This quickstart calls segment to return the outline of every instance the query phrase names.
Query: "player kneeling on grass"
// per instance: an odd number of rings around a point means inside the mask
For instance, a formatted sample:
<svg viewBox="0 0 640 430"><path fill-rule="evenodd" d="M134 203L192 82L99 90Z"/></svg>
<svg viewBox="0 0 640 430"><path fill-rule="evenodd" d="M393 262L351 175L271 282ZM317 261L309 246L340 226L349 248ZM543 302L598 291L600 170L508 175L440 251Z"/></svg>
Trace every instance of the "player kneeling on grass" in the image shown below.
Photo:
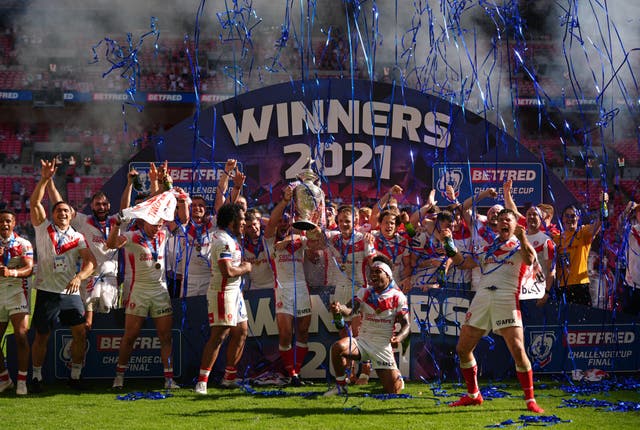
<svg viewBox="0 0 640 430"><path fill-rule="evenodd" d="M408 315L407 298L397 286L393 278L390 260L384 256L375 256L370 267L370 284L365 288L361 288L354 299L345 306L337 302L331 304L331 312L347 316L360 312L363 316L358 338L345 337L333 344L331 350L331 359L336 377L336 386L323 395L328 396L346 393L347 389L345 370L347 360L370 360L387 394L397 394L402 390L404 385L393 354L393 347L398 345L409 335L410 325ZM394 332L396 323L400 324L399 332Z"/></svg>
<svg viewBox="0 0 640 430"><path fill-rule="evenodd" d="M480 265L482 275L475 295L468 310L460 335L456 349L459 357L461 370L467 386L468 394L449 405L453 407L479 405L483 403L477 380L477 366L473 352L480 339L492 330L502 336L515 362L517 377L523 389L528 410L535 413L544 413L543 409L538 406L534 398L533 375L531 364L525 351L522 318L519 308L518 297L526 267L536 263L536 251L529 243L523 227L517 225L516 215L510 209L503 209L498 216L498 234L494 243L476 251L472 255L464 256L456 249L449 229L444 229L442 233L445 238L444 247L453 264L465 270Z"/></svg>

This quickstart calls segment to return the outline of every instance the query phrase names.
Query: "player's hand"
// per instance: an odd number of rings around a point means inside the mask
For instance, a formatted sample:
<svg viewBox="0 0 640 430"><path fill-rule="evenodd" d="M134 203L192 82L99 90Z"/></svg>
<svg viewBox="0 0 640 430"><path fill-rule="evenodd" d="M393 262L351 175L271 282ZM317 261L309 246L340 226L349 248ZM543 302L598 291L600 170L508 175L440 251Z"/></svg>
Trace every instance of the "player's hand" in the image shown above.
<svg viewBox="0 0 640 430"><path fill-rule="evenodd" d="M539 307L543 307L547 302L549 297L549 293L545 293L545 295L537 300L536 302L536 306Z"/></svg>
<svg viewBox="0 0 640 430"><path fill-rule="evenodd" d="M69 282L66 288L66 291L70 294L78 292L81 284L81 280L79 276L76 274Z"/></svg>
<svg viewBox="0 0 640 430"><path fill-rule="evenodd" d="M289 202L292 200L294 187L291 185L289 185L283 189L283 195L284 201Z"/></svg>
<svg viewBox="0 0 640 430"><path fill-rule="evenodd" d="M503 185L503 192L505 196L508 195L510 195L512 187L512 182L514 182L510 179L509 179L505 181Z"/></svg>
<svg viewBox="0 0 640 430"><path fill-rule="evenodd" d="M0 265L0 277L9 277L10 275L10 269L7 267L3 265Z"/></svg>
<svg viewBox="0 0 640 430"><path fill-rule="evenodd" d="M390 195L401 195L403 192L403 188L396 184L391 187L390 192L389 190Z"/></svg>
<svg viewBox="0 0 640 430"><path fill-rule="evenodd" d="M446 196L449 201L453 202L457 201L456 200L455 190L452 185L446 185Z"/></svg>
<svg viewBox="0 0 640 430"><path fill-rule="evenodd" d="M523 241L525 238L525 230L523 226L517 225L515 229L514 234L518 240Z"/></svg>
<svg viewBox="0 0 640 430"><path fill-rule="evenodd" d="M338 302L332 302L330 306L330 312L332 312L334 314L340 313L340 312L342 305Z"/></svg>
<svg viewBox="0 0 640 430"><path fill-rule="evenodd" d="M127 179L127 184L129 185L133 184L133 183L135 179L139 174L139 172L133 168L128 172Z"/></svg>
<svg viewBox="0 0 640 430"><path fill-rule="evenodd" d="M52 178L55 173L57 169L54 161L45 160L41 160L41 175L43 179L48 180Z"/></svg>
<svg viewBox="0 0 640 430"><path fill-rule="evenodd" d="M237 164L237 160L235 159L227 159L226 163L225 164L225 173L226 171L227 175L231 175L232 173L236 168Z"/></svg>
<svg viewBox="0 0 640 430"><path fill-rule="evenodd" d="M479 199L488 198L495 199L498 195L497 190L494 188L488 188L481 193L481 198Z"/></svg>

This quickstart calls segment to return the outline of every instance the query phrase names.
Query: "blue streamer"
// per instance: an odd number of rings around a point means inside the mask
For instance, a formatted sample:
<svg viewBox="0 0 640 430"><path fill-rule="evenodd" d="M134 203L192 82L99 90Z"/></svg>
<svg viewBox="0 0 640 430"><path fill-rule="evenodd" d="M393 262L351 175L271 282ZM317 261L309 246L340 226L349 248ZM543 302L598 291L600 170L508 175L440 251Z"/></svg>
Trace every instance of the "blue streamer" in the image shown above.
<svg viewBox="0 0 640 430"><path fill-rule="evenodd" d="M120 395L116 396L117 400L125 401L150 400L163 400L174 396L170 391L161 392L159 391L149 391L145 392L141 391L136 391L124 395Z"/></svg>

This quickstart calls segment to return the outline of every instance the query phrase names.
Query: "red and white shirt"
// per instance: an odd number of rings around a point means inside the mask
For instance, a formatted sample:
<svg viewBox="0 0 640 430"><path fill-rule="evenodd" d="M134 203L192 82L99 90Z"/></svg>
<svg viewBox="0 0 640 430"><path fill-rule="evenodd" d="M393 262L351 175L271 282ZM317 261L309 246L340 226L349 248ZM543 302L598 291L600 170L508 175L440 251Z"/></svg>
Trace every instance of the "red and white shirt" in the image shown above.
<svg viewBox="0 0 640 430"><path fill-rule="evenodd" d="M122 234L127 240L124 249L124 256L126 263L126 267L130 271L128 279L132 288L138 289L153 290L159 288L167 289L165 273L165 250L168 234L166 227L157 232L155 238L151 238L147 236L140 230L129 231Z"/></svg>
<svg viewBox="0 0 640 430"><path fill-rule="evenodd" d="M10 269L16 269L23 266L23 260L33 260L33 248L31 243L26 239L21 237L14 233L6 240L0 238L0 256L2 259L2 264ZM19 291L26 291L27 282L27 278L5 277L0 277L0 290L8 294Z"/></svg>
<svg viewBox="0 0 640 430"><path fill-rule="evenodd" d="M66 293L66 289L69 282L78 271L77 265L80 258L80 250L89 248L84 235L69 226L64 232L49 221L46 220L35 228L37 256L38 263L35 281L35 289L57 293ZM79 294L78 290L71 294Z"/></svg>
<svg viewBox="0 0 640 430"><path fill-rule="evenodd" d="M286 248L276 250L275 242L275 238L266 239L271 251L274 264L274 273L276 281L276 288L288 288L293 289L294 286L300 288L306 288L306 283L304 275L304 268L303 264L305 251L307 247L307 238L299 235L288 235L282 242L286 243Z"/></svg>
<svg viewBox="0 0 640 430"><path fill-rule="evenodd" d="M407 236L397 233L391 238L385 238L383 234L379 231L375 231L371 234L375 236L374 247L377 252L386 256L393 262L393 268L392 266L394 280L398 282L403 279L402 272L404 268L403 261L403 257L410 255L410 242Z"/></svg>
<svg viewBox="0 0 640 430"><path fill-rule="evenodd" d="M218 262L224 260L230 260L232 267L239 267L242 261L242 257L241 248L237 240L224 230L215 230L211 244L211 277L209 289L215 291L222 292L235 289L240 290L242 283L242 276L230 277L223 276L218 266Z"/></svg>
<svg viewBox="0 0 640 430"><path fill-rule="evenodd" d="M371 343L378 345L388 345L393 332L397 317L408 313L408 304L406 296L392 283L388 288L378 295L372 287L362 288L357 292L355 300L360 303L360 312L363 318L358 337L366 340Z"/></svg>
<svg viewBox="0 0 640 430"><path fill-rule="evenodd" d="M106 221L102 222L98 221L95 217L80 213L77 213L71 224L76 230L84 235L87 241L89 248L96 259L97 266L94 272L98 275L116 277L118 268L118 250L110 249L106 246L106 240L109 234L110 228L117 228L115 216L108 217Z"/></svg>
<svg viewBox="0 0 640 430"><path fill-rule="evenodd" d="M259 289L274 288L275 283L274 278L274 270L272 266L273 256L273 242L266 239L261 235L255 243L245 235L243 243L244 247L244 259L252 264L252 269L248 275L251 289Z"/></svg>
<svg viewBox="0 0 640 430"><path fill-rule="evenodd" d="M523 283L529 273L529 265L525 264L520 251L520 242L513 236L505 242L501 243L495 242L493 245L485 246L481 253L476 255L482 274L479 281L478 288L480 290L492 287L497 287L498 291L515 294L519 294Z"/></svg>
<svg viewBox="0 0 640 430"><path fill-rule="evenodd" d="M364 285L366 262L367 258L375 254L375 250L365 238L363 234L358 232L354 232L352 237L345 239L339 231L327 231L329 245L328 248L329 255L328 280L329 285L346 287L350 287L354 281L356 286L361 287Z"/></svg>
<svg viewBox="0 0 640 430"><path fill-rule="evenodd" d="M625 283L630 286L636 288L640 288L640 224L634 224L630 229L627 241L626 257L627 261L627 265L625 277Z"/></svg>

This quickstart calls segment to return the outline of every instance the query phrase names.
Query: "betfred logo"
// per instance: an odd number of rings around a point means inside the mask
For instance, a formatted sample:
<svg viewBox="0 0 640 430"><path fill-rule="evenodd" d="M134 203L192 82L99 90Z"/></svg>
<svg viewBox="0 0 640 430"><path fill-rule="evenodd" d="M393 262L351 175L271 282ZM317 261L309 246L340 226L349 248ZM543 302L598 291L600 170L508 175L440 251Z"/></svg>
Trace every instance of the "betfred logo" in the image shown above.
<svg viewBox="0 0 640 430"><path fill-rule="evenodd" d="M102 352L117 351L119 350L121 344L122 336L112 335L97 335L97 349ZM160 341L158 337L144 336L142 337L138 337L134 343L134 350L138 349L141 350L160 350Z"/></svg>
<svg viewBox="0 0 640 430"><path fill-rule="evenodd" d="M564 341L565 346L569 345L573 347L606 345L625 344L632 344L635 340L635 333L632 331L621 331L617 332L607 331L568 331Z"/></svg>

